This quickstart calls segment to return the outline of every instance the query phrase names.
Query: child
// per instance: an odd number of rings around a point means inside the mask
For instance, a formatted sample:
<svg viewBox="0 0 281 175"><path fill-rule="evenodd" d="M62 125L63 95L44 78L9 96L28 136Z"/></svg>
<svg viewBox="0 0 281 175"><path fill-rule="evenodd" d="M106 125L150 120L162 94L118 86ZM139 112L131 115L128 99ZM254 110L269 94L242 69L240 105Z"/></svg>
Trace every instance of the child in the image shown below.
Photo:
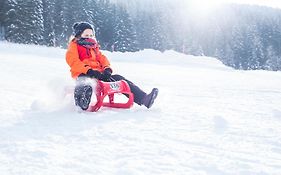
<svg viewBox="0 0 281 175"><path fill-rule="evenodd" d="M80 22L73 25L73 31L74 37L71 41L68 47L66 54L66 58L67 64L70 66L71 76L77 80L77 84L75 88L74 96L75 100L75 104L84 110L87 110L89 106L93 90L91 86L86 84L85 81L86 78L93 78L104 81L108 82L113 81L125 80L130 87L131 91L134 95L134 102L139 105L143 105L149 108L152 106L158 94L158 88L153 88L151 92L147 94L132 82L126 79L122 76L117 74L112 74L112 70L110 67L110 63L107 58L107 57L103 55L99 49L99 45L95 39L95 32L93 26L86 22Z"/></svg>

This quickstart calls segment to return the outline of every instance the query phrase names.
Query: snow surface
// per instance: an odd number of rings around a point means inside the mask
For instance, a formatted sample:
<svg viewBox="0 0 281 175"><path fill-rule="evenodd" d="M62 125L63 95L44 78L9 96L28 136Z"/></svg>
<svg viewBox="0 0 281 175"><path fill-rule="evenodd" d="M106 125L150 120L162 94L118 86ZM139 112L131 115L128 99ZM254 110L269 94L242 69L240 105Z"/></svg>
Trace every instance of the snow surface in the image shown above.
<svg viewBox="0 0 281 175"><path fill-rule="evenodd" d="M130 109L119 109L103 108L97 113L81 112L74 107L72 96L63 92L65 87L73 86L74 82L70 76L69 69L64 57L65 50L61 49L13 44L0 42L0 97L0 174L7 175L148 175L205 175L237 175L280 175L281 168L281 72L255 71L239 71L226 67L214 58L189 56L171 51L162 53L154 50L146 50L135 53L117 53L103 52L111 61L114 72L123 75L134 82L148 92L154 87L159 87L160 93L153 107L148 110L142 106L135 105Z"/></svg>

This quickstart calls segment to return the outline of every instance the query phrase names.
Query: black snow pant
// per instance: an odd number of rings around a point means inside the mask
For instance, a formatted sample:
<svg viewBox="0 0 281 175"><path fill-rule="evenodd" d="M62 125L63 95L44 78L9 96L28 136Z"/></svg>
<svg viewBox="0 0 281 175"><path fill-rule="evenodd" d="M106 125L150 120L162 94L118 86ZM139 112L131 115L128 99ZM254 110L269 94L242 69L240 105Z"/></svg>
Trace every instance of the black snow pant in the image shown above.
<svg viewBox="0 0 281 175"><path fill-rule="evenodd" d="M134 102L138 104L138 105L142 105L143 103L143 99L147 94L136 85L122 76L117 74L114 74L113 76L112 74L110 80L106 80L106 82L110 82L122 80L125 80L128 84L131 90L131 91L134 95ZM88 76L84 74L80 74L77 79L77 81L81 81L82 80L83 82L83 79L88 77Z"/></svg>
<svg viewBox="0 0 281 175"><path fill-rule="evenodd" d="M113 74L115 75L111 75L111 79L107 81L111 82L109 81L114 81L125 80L128 84L131 90L131 91L134 95L134 102L138 104L138 105L142 105L143 103L143 99L146 95L146 93L133 83L122 76L117 74Z"/></svg>

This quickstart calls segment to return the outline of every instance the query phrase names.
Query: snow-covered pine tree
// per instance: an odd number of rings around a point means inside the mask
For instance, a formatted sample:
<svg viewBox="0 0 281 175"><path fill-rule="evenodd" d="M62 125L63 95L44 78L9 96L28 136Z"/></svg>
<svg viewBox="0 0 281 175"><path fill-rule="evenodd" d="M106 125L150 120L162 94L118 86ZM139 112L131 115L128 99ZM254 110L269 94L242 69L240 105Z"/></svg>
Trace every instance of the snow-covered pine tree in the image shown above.
<svg viewBox="0 0 281 175"><path fill-rule="evenodd" d="M63 39L61 44L62 46L66 46L68 44L69 38L72 34L73 30L72 27L75 21L76 22L83 21L87 21L87 18L83 16L85 18L81 18L82 11L84 5L83 2L77 1L71 1L71 4L68 0L64 0L62 8L63 9L62 13L63 23L63 27L62 31L63 35Z"/></svg>
<svg viewBox="0 0 281 175"><path fill-rule="evenodd" d="M142 50L148 47L147 46L148 39L146 35L147 29L146 19L147 13L146 13L142 11L138 11L137 13L136 11L136 16L133 20L133 25L135 29L136 33L136 39L138 42L138 46L137 46L139 50Z"/></svg>
<svg viewBox="0 0 281 175"><path fill-rule="evenodd" d="M9 9L7 13L6 20L7 30L6 37L8 41L20 43L31 44L29 43L38 44L42 44L43 42L43 17L42 4L42 0L30 0L26 1L22 0L15 1L11 0L8 0L7 5Z"/></svg>
<svg viewBox="0 0 281 175"><path fill-rule="evenodd" d="M5 24L4 26L6 16L5 12L4 8L5 10L6 2L8 1L0 1L0 40L4 40L5 38Z"/></svg>
<svg viewBox="0 0 281 175"><path fill-rule="evenodd" d="M164 28L162 20L161 15L160 13L156 13L152 16L156 16L155 17L151 19L153 19L152 23L154 24L151 30L152 30L151 40L152 44L152 49L163 51L165 50L165 43L166 43L164 35L163 28Z"/></svg>
<svg viewBox="0 0 281 175"><path fill-rule="evenodd" d="M115 5L112 4L108 1L110 0L99 0L97 3L97 12L94 21L96 25L96 37L100 44L102 49L108 50L112 50L113 41L114 33L114 27L115 9Z"/></svg>
<svg viewBox="0 0 281 175"><path fill-rule="evenodd" d="M5 10L4 10L6 5L4 4L8 1L4 1L2 0L0 2L0 24L2 24L3 25L5 17L4 14L5 16Z"/></svg>
<svg viewBox="0 0 281 175"><path fill-rule="evenodd" d="M64 8L65 0L53 0L55 5L55 9L54 24L54 31L55 35L54 42L54 46L59 47L65 46L66 44L67 37L64 32L64 31L67 26L65 25L63 12Z"/></svg>
<svg viewBox="0 0 281 175"><path fill-rule="evenodd" d="M151 38L153 34L153 31L150 29L152 29L154 25L153 20L154 22L153 18L158 18L152 15L154 14L148 12L140 11L136 15L136 17L134 23L135 24L137 40L139 44L139 50L152 48L153 44Z"/></svg>
<svg viewBox="0 0 281 175"><path fill-rule="evenodd" d="M55 8L55 1L53 0L42 0L43 6L43 18L44 30L43 28L44 45L51 46L56 46L55 43L55 27L54 29L55 21L55 15L56 17Z"/></svg>
<svg viewBox="0 0 281 175"><path fill-rule="evenodd" d="M125 52L126 51L136 51L137 49L136 38L136 34L133 27L132 21L130 17L125 8L118 6L116 9L115 18L114 37L114 50L117 51Z"/></svg>
<svg viewBox="0 0 281 175"><path fill-rule="evenodd" d="M273 48L273 46L269 46L266 50L266 57L267 59L264 67L266 68L264 69L276 71L278 70L281 70L281 57L278 57Z"/></svg>

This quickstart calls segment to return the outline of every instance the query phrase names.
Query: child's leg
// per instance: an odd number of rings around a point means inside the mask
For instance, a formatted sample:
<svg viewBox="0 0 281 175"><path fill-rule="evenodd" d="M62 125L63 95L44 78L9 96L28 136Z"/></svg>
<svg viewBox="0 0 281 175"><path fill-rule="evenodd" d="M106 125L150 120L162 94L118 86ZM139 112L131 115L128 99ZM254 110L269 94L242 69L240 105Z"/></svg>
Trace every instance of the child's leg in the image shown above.
<svg viewBox="0 0 281 175"><path fill-rule="evenodd" d="M131 91L134 95L134 102L138 104L138 105L142 105L143 104L143 100L146 95L146 93L133 83L130 81L126 79L123 76L116 74L111 76L115 81L124 80L127 82L131 90Z"/></svg>

